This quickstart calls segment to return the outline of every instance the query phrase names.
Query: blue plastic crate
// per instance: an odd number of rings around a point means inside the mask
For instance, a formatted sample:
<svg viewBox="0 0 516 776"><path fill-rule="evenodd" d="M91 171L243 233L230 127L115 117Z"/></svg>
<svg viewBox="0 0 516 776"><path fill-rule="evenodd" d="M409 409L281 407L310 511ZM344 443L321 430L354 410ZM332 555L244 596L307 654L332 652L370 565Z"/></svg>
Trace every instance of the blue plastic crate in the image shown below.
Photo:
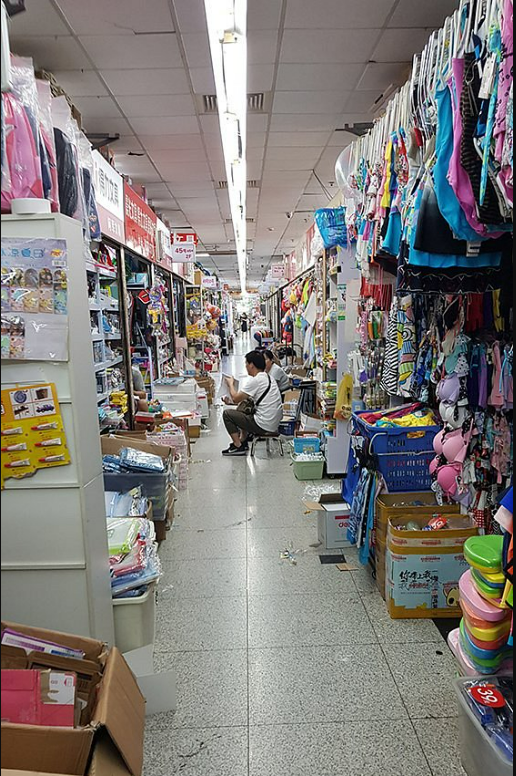
<svg viewBox="0 0 516 776"><path fill-rule="evenodd" d="M384 478L389 491L393 492L427 490L431 488L432 480L429 468L431 462L435 456L433 445L433 441L437 433L441 430L441 426L402 428L380 428L370 425L363 420L358 413L353 416L354 431L362 437L370 455L375 457L378 469Z"/></svg>
<svg viewBox="0 0 516 776"><path fill-rule="evenodd" d="M321 442L319 437L296 437L293 441L294 451L296 454L305 452L312 453L319 453L321 448Z"/></svg>

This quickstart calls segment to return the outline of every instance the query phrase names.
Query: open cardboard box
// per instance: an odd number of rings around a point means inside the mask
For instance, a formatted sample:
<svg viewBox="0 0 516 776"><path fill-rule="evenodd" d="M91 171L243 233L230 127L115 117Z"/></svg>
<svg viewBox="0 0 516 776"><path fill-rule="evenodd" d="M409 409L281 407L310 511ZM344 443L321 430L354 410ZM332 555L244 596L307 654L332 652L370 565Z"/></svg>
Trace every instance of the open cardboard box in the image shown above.
<svg viewBox="0 0 516 776"><path fill-rule="evenodd" d="M134 676L121 653L115 648L108 651L102 642L77 636L16 624L2 622L2 629L10 628L26 635L62 644L85 652L85 660L96 663L102 676L98 685L90 722L84 726L75 728L53 728L14 724L1 722L1 764L3 769L16 769L36 773L60 773L69 776L85 776L93 772L88 771L96 745L102 735L117 750L131 776L141 776L143 765L143 742L145 711L145 701ZM105 776L99 769L96 774ZM37 659L42 660L44 656L38 655ZM21 658L25 653L19 650ZM113 776L119 775L113 770Z"/></svg>
<svg viewBox="0 0 516 776"><path fill-rule="evenodd" d="M123 448L128 447L161 457L171 467L174 457L174 452L171 447L155 444L146 440L123 436L114 435L110 436L103 435L101 438L101 447L102 455L118 455Z"/></svg>
<svg viewBox="0 0 516 776"><path fill-rule="evenodd" d="M347 537L350 515L350 505L343 500L341 495L337 493L321 494L319 501L312 501L304 500L303 502L309 510L317 512L318 522L318 539L323 544L326 549L339 549L352 546Z"/></svg>
<svg viewBox="0 0 516 776"><path fill-rule="evenodd" d="M95 745L91 762L87 772L87 776L130 776L130 772L121 758L118 752L108 739L101 737ZM51 774L40 771L22 771L2 768L1 772L1 776L56 776L56 773ZM72 774L62 774L62 776L72 776Z"/></svg>

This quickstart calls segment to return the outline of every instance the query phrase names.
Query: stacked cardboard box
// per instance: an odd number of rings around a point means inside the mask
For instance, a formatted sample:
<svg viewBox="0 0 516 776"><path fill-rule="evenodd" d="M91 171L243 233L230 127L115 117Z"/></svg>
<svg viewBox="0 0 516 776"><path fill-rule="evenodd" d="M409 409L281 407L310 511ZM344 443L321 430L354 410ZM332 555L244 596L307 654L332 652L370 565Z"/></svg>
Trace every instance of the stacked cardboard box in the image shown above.
<svg viewBox="0 0 516 776"><path fill-rule="evenodd" d="M40 652L27 654L23 649L1 646L1 667L22 670L32 667L42 670L58 666L77 674L78 693L87 702L79 725L73 728L37 726L2 722L1 749L2 774L6 775L19 772L43 776L47 773L71 776L141 776L143 765L143 739L145 719L145 702L134 677L120 652L115 648L109 649L102 642L68 634L2 622L2 633L8 628L29 637L52 642L84 653L84 660L61 658Z"/></svg>

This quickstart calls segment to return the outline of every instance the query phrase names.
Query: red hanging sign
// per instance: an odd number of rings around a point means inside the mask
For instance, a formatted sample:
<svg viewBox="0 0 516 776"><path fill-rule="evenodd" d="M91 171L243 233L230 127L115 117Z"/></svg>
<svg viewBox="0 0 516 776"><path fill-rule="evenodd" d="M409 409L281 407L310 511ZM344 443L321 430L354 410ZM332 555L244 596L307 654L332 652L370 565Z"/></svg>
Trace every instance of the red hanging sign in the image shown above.
<svg viewBox="0 0 516 776"><path fill-rule="evenodd" d="M126 245L154 263L157 259L156 237L157 217L152 210L132 189L126 182L124 188L124 204Z"/></svg>

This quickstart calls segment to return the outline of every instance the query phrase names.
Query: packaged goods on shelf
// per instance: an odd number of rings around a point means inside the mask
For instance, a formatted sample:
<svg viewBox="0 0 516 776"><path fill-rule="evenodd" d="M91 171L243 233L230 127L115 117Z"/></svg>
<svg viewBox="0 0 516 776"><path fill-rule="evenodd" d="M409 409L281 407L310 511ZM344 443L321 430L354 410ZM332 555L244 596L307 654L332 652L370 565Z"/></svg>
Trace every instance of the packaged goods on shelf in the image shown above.
<svg viewBox="0 0 516 776"><path fill-rule="evenodd" d="M110 555L111 585L113 598L138 597L146 593L150 584L158 581L161 576L161 565L157 552L156 536L153 523L145 518L115 518L107 518L108 543Z"/></svg>

